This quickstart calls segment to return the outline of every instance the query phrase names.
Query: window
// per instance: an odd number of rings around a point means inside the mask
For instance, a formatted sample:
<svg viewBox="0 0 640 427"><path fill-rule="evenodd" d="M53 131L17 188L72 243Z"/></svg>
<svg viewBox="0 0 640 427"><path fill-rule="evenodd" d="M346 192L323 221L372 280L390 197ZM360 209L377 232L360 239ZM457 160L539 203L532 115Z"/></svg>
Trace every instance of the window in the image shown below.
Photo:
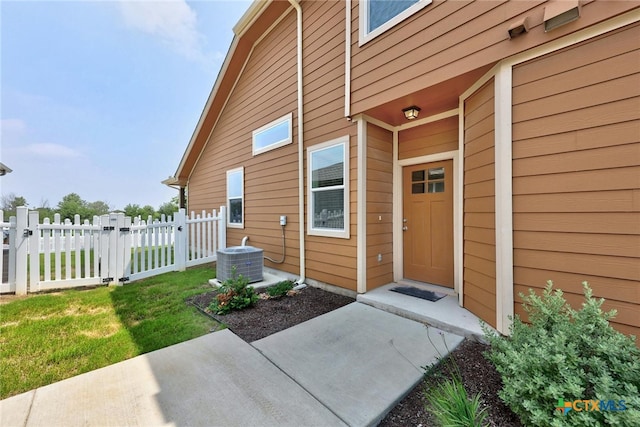
<svg viewBox="0 0 640 427"><path fill-rule="evenodd" d="M394 26L431 3L431 0L362 0L359 4L360 9L359 12L360 19L359 26L359 45L362 45Z"/></svg>
<svg viewBox="0 0 640 427"><path fill-rule="evenodd" d="M311 147L307 149L309 198L308 207L308 234L313 235L349 238L349 188L348 184L349 156L349 137L347 136Z"/></svg>
<svg viewBox="0 0 640 427"><path fill-rule="evenodd" d="M430 168L427 170L418 170L412 172L412 194L437 193L445 192L445 167L440 167L438 168Z"/></svg>
<svg viewBox="0 0 640 427"><path fill-rule="evenodd" d="M285 145L292 143L292 116L294 115L290 113L278 119L263 126L252 133L253 147L253 156Z"/></svg>
<svg viewBox="0 0 640 427"><path fill-rule="evenodd" d="M243 195L244 197L243 174L243 167L227 171L227 226L235 228L243 228L244 224Z"/></svg>

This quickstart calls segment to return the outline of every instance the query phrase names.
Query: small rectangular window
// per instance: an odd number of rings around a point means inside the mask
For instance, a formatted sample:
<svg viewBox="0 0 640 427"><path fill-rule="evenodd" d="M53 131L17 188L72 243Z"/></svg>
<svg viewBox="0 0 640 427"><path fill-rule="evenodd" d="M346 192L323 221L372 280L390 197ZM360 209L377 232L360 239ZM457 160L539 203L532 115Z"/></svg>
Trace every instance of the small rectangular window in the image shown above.
<svg viewBox="0 0 640 427"><path fill-rule="evenodd" d="M288 144L292 143L292 120L293 114L290 113L282 117L265 125L258 129L253 131L252 135L253 147L253 156Z"/></svg>
<svg viewBox="0 0 640 427"><path fill-rule="evenodd" d="M243 167L227 171L227 226L234 228L243 228L244 224L244 199Z"/></svg>
<svg viewBox="0 0 640 427"><path fill-rule="evenodd" d="M349 160L349 137L348 136L307 148L309 187L308 220L308 234L315 235L345 238L349 238L349 190L348 182Z"/></svg>
<svg viewBox="0 0 640 427"><path fill-rule="evenodd" d="M399 23L431 3L432 0L361 0L359 3L359 45L361 46Z"/></svg>

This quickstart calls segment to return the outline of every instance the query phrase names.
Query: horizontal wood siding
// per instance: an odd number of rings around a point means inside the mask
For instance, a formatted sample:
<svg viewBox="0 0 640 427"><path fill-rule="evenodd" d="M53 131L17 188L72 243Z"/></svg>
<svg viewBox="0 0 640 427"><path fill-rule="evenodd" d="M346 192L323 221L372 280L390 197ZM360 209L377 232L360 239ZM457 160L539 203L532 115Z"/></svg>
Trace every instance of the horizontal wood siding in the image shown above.
<svg viewBox="0 0 640 427"><path fill-rule="evenodd" d="M625 333L640 334L640 44L640 25L634 25L585 43L517 66L513 73L513 138L514 276L515 294L543 288L547 280L553 280L556 287L562 289L570 302L578 307L582 300L582 281L588 281L597 297L606 298L605 308L618 310L613 326ZM517 296L515 312L524 314Z"/></svg>
<svg viewBox="0 0 640 427"><path fill-rule="evenodd" d="M454 151L458 149L458 117L456 116L413 128L399 132L399 160L415 157L423 156L450 151Z"/></svg>
<svg viewBox="0 0 640 427"><path fill-rule="evenodd" d="M265 255L277 260L282 258L282 230L279 224L280 215L288 216L285 231L286 258L284 264L274 264L266 260L264 265L288 271L295 274L299 272L299 241L300 219L298 213L298 181L296 83L296 12L289 12L283 20L261 41L256 45L197 163L188 183L188 208L197 212L203 209L209 210L226 204L226 171L244 165L244 229L227 228L227 244L231 246L239 245L244 236L250 237L249 244L264 249ZM252 131L288 113L293 113L293 143L255 156L252 155Z"/></svg>
<svg viewBox="0 0 640 427"><path fill-rule="evenodd" d="M637 2L599 0L582 2L581 19L549 32L543 32L543 15L546 1L465 1L435 0L431 4L362 46L358 46L359 10L358 0L352 3L352 113L356 114L393 100L485 66L491 65L507 57L532 48L638 7ZM511 41L506 31L511 24L525 17L529 17L530 31Z"/></svg>
<svg viewBox="0 0 640 427"><path fill-rule="evenodd" d="M344 118L344 51L345 37L344 26L345 2L302 1L303 15L303 48L304 121L304 142L305 148L347 135L351 136L350 141L350 239L345 239L306 235L306 274L309 278L355 291L356 287L357 193L357 127ZM305 197L308 198L308 189L305 189Z"/></svg>
<svg viewBox="0 0 640 427"><path fill-rule="evenodd" d="M368 123L367 128L367 263L367 291L389 283L393 282L393 134L389 131ZM382 255L382 260L378 262L378 254Z"/></svg>
<svg viewBox="0 0 640 427"><path fill-rule="evenodd" d="M466 99L464 107L464 237L463 303L465 307L492 326L496 327L496 304L495 187L494 90L493 80Z"/></svg>

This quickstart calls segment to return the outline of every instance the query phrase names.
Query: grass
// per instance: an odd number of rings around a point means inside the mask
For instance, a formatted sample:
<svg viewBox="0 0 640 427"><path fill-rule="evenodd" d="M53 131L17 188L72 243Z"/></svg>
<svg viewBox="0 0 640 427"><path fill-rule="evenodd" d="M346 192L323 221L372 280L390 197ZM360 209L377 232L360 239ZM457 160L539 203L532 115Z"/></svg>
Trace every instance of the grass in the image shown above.
<svg viewBox="0 0 640 427"><path fill-rule="evenodd" d="M199 267L182 272L168 273L119 287L102 287L86 290L72 290L56 293L30 296L0 305L0 400L14 395L155 350L206 334L219 324L184 303L187 297L211 290L207 282L216 273L209 267Z"/></svg>

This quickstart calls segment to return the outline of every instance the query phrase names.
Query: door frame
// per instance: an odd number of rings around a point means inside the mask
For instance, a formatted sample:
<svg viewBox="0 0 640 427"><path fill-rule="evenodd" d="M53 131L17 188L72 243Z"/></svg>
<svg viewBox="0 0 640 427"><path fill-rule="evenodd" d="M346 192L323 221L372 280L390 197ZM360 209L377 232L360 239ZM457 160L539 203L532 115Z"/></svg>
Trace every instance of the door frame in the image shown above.
<svg viewBox="0 0 640 427"><path fill-rule="evenodd" d="M461 180L459 150L445 152L399 160L394 155L393 182L394 188L393 221L394 258L393 262L394 282L404 279L404 256L402 223L403 207L403 167L446 160L453 160L453 212L454 284L454 290L458 295L459 303L462 304L462 287L460 266L462 266L462 184Z"/></svg>

